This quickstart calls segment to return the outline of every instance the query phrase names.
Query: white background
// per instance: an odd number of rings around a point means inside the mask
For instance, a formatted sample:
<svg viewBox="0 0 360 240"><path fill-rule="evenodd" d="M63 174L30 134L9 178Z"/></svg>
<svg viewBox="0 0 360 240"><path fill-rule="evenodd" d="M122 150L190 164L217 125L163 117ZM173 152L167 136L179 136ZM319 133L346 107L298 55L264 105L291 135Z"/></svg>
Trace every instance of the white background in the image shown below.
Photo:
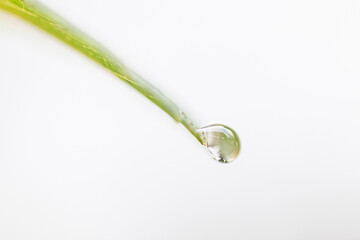
<svg viewBox="0 0 360 240"><path fill-rule="evenodd" d="M42 0L46 4L108 47L126 63L163 91L202 126L214 123L226 124L237 130L242 142L242 151L237 161L226 165L215 162L193 136L148 100L93 62L47 34L16 17L0 10L0 239L77 239L165 239L277 239L360 239L360 86L360 2L355 0L255 1L224 0L220 1L185 0L181 1L96 0Z"/></svg>

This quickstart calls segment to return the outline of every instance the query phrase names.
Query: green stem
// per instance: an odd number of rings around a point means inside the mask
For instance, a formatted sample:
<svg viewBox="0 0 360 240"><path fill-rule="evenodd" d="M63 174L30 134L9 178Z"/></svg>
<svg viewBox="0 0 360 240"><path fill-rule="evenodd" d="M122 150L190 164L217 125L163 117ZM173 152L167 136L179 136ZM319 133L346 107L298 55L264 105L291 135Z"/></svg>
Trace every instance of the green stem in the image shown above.
<svg viewBox="0 0 360 240"><path fill-rule="evenodd" d="M181 111L179 107L168 98L154 86L128 68L104 47L72 25L55 13L38 2L25 0L0 0L0 7L18 16L39 27L82 53L106 68L119 78L130 85L158 106L162 109L178 122L182 123L196 138L200 143L204 145L204 140L199 132L190 119Z"/></svg>

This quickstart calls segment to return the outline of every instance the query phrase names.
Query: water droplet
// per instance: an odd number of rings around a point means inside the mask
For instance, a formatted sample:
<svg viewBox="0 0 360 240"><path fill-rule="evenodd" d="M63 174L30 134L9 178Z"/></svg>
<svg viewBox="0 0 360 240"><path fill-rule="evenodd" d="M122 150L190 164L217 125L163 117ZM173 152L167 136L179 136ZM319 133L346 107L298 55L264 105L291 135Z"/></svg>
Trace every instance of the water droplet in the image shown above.
<svg viewBox="0 0 360 240"><path fill-rule="evenodd" d="M198 130L204 139L205 140L204 145L208 148L209 152L213 155L214 159L218 161L223 163L227 163L231 162L236 159L239 154L240 150L240 141L238 136L235 131L228 127L224 125L218 124L213 124L215 125L210 125L202 128Z"/></svg>

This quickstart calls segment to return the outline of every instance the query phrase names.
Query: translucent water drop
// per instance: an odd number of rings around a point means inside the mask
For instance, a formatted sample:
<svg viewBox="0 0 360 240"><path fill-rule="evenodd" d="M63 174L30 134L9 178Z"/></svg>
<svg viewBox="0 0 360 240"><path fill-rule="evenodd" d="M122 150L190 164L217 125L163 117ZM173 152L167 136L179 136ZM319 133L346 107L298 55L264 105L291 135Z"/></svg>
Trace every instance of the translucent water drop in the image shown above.
<svg viewBox="0 0 360 240"><path fill-rule="evenodd" d="M205 127L198 130L202 136L205 141L204 144L208 149L211 154L213 155L214 159L218 161L223 163L227 163L231 162L236 159L239 154L240 150L240 141L238 136L235 131L228 127L224 125L219 124L210 125Z"/></svg>

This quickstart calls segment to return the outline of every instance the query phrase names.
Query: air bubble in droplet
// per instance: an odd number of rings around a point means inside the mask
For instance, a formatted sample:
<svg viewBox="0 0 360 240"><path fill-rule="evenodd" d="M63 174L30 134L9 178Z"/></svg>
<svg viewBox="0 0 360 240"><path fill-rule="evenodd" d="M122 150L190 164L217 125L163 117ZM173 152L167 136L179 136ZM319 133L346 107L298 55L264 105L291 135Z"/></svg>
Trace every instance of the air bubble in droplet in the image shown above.
<svg viewBox="0 0 360 240"><path fill-rule="evenodd" d="M204 145L208 148L209 152L213 155L214 159L218 161L223 163L227 163L231 162L236 159L239 154L240 150L240 141L238 136L235 131L228 127L224 125L218 124L213 124L215 125L210 125L202 128L198 130L202 136L204 140Z"/></svg>

